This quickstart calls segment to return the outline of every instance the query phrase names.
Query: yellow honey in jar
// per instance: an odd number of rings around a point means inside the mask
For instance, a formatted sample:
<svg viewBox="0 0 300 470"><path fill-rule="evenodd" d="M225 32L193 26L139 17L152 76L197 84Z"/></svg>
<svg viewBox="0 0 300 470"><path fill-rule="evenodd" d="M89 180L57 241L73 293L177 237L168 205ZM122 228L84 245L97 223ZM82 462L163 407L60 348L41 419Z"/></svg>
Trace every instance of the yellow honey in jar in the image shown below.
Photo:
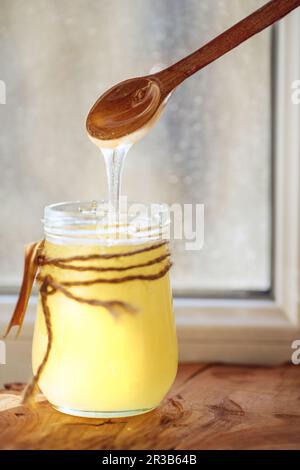
<svg viewBox="0 0 300 470"><path fill-rule="evenodd" d="M39 283L49 282L45 305L50 317L52 338L51 349L39 381L39 387L51 404L59 410L73 415L97 417L134 415L148 411L158 406L170 388L175 378L177 369L177 344L169 276L170 259L168 241L151 235L151 231L138 239L120 240L110 243L105 239L95 240L92 232L99 229L99 223L91 230L91 217L83 223L80 215L76 213L76 204L50 206L45 224L46 238L41 259ZM49 339L42 298L40 294L33 344L33 372L36 374L46 352ZM65 212L72 213L73 219L79 219L76 224ZM103 302L103 306L95 305L95 301ZM106 306L105 302L114 306L112 310ZM73 239L69 234L71 224Z"/></svg>

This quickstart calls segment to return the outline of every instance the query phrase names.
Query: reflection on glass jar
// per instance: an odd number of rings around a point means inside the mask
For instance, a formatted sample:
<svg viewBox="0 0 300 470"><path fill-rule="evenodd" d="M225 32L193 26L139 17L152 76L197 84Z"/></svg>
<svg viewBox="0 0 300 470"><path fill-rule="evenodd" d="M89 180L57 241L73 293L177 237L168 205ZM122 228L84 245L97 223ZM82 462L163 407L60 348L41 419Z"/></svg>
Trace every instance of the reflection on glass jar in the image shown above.
<svg viewBox="0 0 300 470"><path fill-rule="evenodd" d="M121 416L139 414L157 407L173 383L177 368L177 343L172 307L172 299L168 272L171 266L168 240L164 236L169 223L167 208L162 205L155 205L150 217L124 223L122 216L114 235L108 222L105 204L69 203L50 206L45 209L45 243L38 259L40 269L38 278L40 287L38 311L33 343L33 370L36 375L41 363L45 363L38 385L46 397L58 410L78 416Z"/></svg>

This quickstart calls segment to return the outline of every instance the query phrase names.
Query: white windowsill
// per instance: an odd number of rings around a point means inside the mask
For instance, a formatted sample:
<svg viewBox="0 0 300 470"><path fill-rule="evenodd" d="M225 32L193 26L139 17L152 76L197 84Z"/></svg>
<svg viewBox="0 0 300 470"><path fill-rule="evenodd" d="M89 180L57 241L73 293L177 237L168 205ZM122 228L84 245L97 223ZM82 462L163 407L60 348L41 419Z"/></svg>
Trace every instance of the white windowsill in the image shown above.
<svg viewBox="0 0 300 470"><path fill-rule="evenodd" d="M292 352L291 345L294 340L300 338L300 331L272 301L240 300L208 300L174 299L174 311L176 319L180 361L184 362L193 361L245 364L259 364L268 365L279 364L290 360ZM16 340L14 331L5 341L7 350L7 366L0 365L0 387L4 382L17 381L26 381L31 374L30 366L31 346L36 307L36 296L30 302L21 334ZM0 330L1 334L5 331L18 296L1 296L0 301L0 308L2 313L0 319Z"/></svg>

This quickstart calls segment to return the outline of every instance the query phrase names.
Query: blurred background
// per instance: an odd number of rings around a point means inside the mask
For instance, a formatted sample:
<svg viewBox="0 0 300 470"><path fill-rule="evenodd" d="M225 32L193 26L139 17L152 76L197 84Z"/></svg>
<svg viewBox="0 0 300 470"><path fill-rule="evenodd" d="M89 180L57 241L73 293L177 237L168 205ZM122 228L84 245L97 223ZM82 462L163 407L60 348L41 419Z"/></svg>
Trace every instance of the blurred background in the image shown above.
<svg viewBox="0 0 300 470"><path fill-rule="evenodd" d="M114 84L124 79L149 73L152 68L169 65L196 49L231 25L263 4L265 0L63 0L0 0L0 79L6 83L6 105L0 105L0 186L1 202L0 285L2 292L16 292L20 284L24 244L43 237L41 221L44 205L61 201L101 199L107 196L106 176L102 156L86 136L85 119L89 109L99 95ZM271 290L272 214L272 70L274 31L269 29L186 81L173 95L161 120L151 132L129 152L125 166L122 192L135 201L177 203L201 203L205 205L205 243L202 252L185 252L183 241L174 243L173 285L175 293L201 296L245 296L263 294Z"/></svg>

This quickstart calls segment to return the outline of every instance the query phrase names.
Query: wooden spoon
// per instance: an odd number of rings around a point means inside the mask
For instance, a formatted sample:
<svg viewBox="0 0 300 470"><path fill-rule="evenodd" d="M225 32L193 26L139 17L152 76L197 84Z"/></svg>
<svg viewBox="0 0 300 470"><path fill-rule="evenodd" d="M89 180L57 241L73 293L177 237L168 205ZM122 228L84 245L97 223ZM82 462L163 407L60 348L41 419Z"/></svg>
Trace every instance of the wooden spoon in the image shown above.
<svg viewBox="0 0 300 470"><path fill-rule="evenodd" d="M114 147L123 142L132 143L146 133L151 126L156 122L170 93L187 78L236 47L240 44L261 31L286 15L300 5L300 0L272 0L262 7L193 53L171 66L157 73L147 76L130 79L116 85L110 89L99 98L88 114L86 125L89 136L101 147Z"/></svg>

